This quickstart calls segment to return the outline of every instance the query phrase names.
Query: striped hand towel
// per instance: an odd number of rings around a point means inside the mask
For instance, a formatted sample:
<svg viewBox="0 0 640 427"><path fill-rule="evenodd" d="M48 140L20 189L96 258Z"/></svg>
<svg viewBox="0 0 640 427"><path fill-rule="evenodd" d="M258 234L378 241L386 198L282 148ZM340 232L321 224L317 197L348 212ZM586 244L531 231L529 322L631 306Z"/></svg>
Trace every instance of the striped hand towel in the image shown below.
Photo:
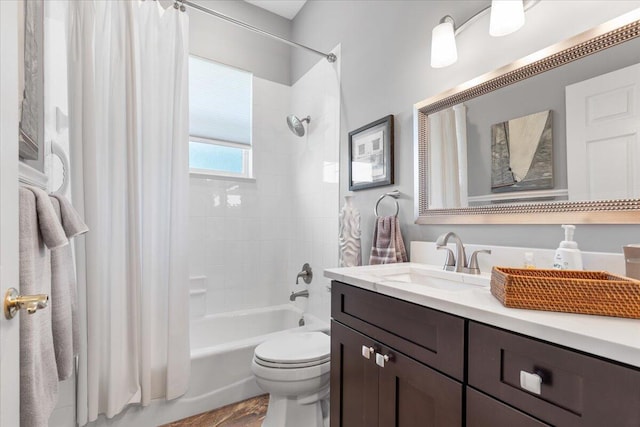
<svg viewBox="0 0 640 427"><path fill-rule="evenodd" d="M379 264L399 263L407 261L407 255L401 232L398 218L394 216L387 216L383 217L378 217L375 224L370 261L370 265Z"/></svg>

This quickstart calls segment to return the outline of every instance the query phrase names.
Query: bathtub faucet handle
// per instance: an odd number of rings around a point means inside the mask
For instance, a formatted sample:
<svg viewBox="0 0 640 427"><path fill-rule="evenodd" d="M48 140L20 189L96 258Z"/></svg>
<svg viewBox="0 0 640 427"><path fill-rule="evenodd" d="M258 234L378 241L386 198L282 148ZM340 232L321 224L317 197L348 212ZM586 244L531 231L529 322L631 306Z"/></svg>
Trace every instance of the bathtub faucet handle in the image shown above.
<svg viewBox="0 0 640 427"><path fill-rule="evenodd" d="M302 268L302 272L301 270L297 275L296 280L296 284L299 284L299 278L303 278L303 280L306 284L310 284L312 280L313 276L313 273L311 268L309 264L305 263Z"/></svg>

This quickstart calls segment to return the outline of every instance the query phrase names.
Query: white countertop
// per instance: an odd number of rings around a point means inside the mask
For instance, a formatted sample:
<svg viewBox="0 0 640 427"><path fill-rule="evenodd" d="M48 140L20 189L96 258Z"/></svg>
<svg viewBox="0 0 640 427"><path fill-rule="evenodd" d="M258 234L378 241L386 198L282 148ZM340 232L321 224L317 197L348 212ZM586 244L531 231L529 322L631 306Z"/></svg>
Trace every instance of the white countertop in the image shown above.
<svg viewBox="0 0 640 427"><path fill-rule="evenodd" d="M489 291L490 274L486 273L478 276L441 271L441 267L414 263L404 263L356 267L328 269L324 271L325 277L400 299L543 340L634 366L640 368L640 320L609 317L508 308L504 307ZM464 283L460 289L441 289L425 285L389 280L387 276L405 272L410 268L443 278L456 276Z"/></svg>

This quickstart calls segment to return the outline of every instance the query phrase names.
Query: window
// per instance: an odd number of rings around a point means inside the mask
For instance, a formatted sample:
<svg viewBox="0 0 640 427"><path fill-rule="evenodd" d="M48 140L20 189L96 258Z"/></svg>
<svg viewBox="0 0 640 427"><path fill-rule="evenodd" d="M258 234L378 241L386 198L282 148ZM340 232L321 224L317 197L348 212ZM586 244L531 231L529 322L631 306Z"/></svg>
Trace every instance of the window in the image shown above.
<svg viewBox="0 0 640 427"><path fill-rule="evenodd" d="M252 80L251 73L197 57L191 56L189 60L189 134L189 162L191 172L212 175L252 178L251 162Z"/></svg>

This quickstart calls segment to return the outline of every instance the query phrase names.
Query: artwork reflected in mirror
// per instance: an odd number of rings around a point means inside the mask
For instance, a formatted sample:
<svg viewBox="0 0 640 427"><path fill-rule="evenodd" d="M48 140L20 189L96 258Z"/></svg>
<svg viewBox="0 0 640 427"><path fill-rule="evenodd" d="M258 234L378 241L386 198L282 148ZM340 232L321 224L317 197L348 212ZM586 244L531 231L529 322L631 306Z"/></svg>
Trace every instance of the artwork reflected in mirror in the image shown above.
<svg viewBox="0 0 640 427"><path fill-rule="evenodd" d="M553 188L553 157L552 134L552 116L551 111L547 110L495 124L491 126L491 154L492 158L491 179L491 191L495 193L503 192L536 190Z"/></svg>

